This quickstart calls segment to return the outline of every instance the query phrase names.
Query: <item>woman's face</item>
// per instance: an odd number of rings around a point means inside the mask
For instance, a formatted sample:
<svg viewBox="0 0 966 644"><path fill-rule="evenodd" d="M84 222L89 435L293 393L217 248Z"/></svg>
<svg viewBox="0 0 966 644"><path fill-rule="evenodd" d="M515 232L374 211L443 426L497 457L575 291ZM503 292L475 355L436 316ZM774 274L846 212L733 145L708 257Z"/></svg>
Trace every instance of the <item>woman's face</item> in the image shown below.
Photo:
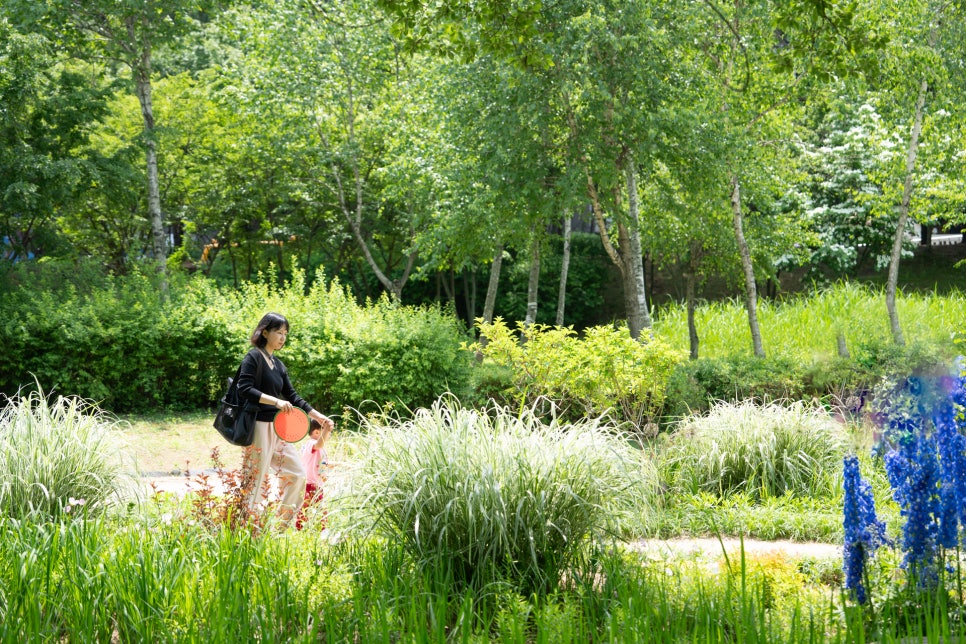
<svg viewBox="0 0 966 644"><path fill-rule="evenodd" d="M276 351L282 348L287 338L288 328L283 326L279 328L270 330L265 330L261 333L266 340L266 349L272 351Z"/></svg>

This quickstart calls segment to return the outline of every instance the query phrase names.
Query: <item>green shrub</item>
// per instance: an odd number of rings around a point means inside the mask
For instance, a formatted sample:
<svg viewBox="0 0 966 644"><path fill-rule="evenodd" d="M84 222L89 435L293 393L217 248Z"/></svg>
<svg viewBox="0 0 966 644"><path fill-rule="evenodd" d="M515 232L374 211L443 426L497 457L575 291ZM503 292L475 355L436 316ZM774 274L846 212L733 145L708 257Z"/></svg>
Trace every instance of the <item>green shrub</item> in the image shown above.
<svg viewBox="0 0 966 644"><path fill-rule="evenodd" d="M170 299L164 303L150 278L137 274L121 278L107 278L105 283L85 292L71 285L43 291L27 287L3 297L0 311L7 323L0 328L0 341L12 348L0 371L0 390L9 395L36 379L43 388L96 401L104 407L116 411L142 411L163 406L186 409L209 405L216 398L224 378L237 353L226 340L227 328L209 309L209 293L201 279L178 287L172 286Z"/></svg>
<svg viewBox="0 0 966 644"><path fill-rule="evenodd" d="M498 406L482 412L461 407L443 399L428 409L420 409L410 421L368 419L366 447L355 483L358 498L390 541L402 543L419 565L440 565L450 570L455 581L475 586L497 581L511 581L525 590L543 590L556 583L563 568L576 556L585 541L618 529L628 510L643 511L650 491L651 466L625 437L591 419L571 426L552 419L546 424L527 409L519 414Z"/></svg>
<svg viewBox="0 0 966 644"><path fill-rule="evenodd" d="M304 273L297 271L285 287L270 286L278 281L272 274L236 289L221 289L205 278L172 281L168 298L162 298L149 276L135 274L121 278L110 277L84 288L68 283L57 286L41 279L42 289L23 284L0 300L0 339L9 349L0 367L0 391L9 395L36 379L43 388L90 399L115 412L144 411L159 408L195 409L213 404L223 392L225 378L232 375L249 345L248 338L257 321L268 311L278 311L289 319L293 330L281 356L290 370L296 389L314 405L337 413L344 406L358 407L368 400L411 407L429 404L447 390L464 397L469 392L471 356L462 346L466 339L464 328L454 316L439 309L396 306L386 299L360 306L336 282L326 287L322 275L310 291L306 286Z"/></svg>
<svg viewBox="0 0 966 644"><path fill-rule="evenodd" d="M480 331L489 341L479 348L486 358L512 369L514 385L525 404L532 404L543 397L561 406L561 413L571 418L615 413L618 418L640 430L659 417L664 406L668 380L676 364L683 359L683 355L671 349L659 336L637 341L631 338L626 330L609 327L591 327L581 339L569 328L534 325L527 328L518 325L524 341L508 328L502 319L498 318L491 324L479 324Z"/></svg>
<svg viewBox="0 0 966 644"><path fill-rule="evenodd" d="M665 419L671 421L683 418L690 414L707 412L716 401L736 401L748 398L767 400L786 399L798 399L806 396L803 372L799 364L786 358L757 358L749 356L736 355L723 358L704 358L679 363L669 378Z"/></svg>
<svg viewBox="0 0 966 644"><path fill-rule="evenodd" d="M797 402L787 405L775 403L760 404L749 399L738 403L718 403L705 415L695 416L682 421L672 434L662 466L665 480L670 487L688 493L707 492L724 496L739 491L757 499L776 497L787 493L797 496L825 496L835 494L838 490L842 457L846 446L845 428L829 416L824 409Z"/></svg>
<svg viewBox="0 0 966 644"><path fill-rule="evenodd" d="M35 515L51 517L80 506L86 513L97 513L124 496L131 481L122 471L123 463L118 457L117 446L113 432L114 422L93 406L77 399L59 397L51 403L41 393L36 392L8 399L0 414L0 514L10 517L21 518Z"/></svg>

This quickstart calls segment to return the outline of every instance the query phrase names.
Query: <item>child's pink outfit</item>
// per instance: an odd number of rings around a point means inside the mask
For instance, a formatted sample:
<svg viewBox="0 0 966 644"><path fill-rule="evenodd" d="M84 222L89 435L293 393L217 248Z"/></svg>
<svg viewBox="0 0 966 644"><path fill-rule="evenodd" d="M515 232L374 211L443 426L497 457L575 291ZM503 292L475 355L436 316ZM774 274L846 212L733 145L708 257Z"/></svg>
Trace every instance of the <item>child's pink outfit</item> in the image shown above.
<svg viewBox="0 0 966 644"><path fill-rule="evenodd" d="M307 507L321 502L323 495L321 486L324 479L320 474L320 466L327 463L327 455L324 448L317 448L315 440L309 440L303 447L301 455L302 464L306 474L306 484L303 504L296 518L296 528L301 529L306 520L305 511Z"/></svg>

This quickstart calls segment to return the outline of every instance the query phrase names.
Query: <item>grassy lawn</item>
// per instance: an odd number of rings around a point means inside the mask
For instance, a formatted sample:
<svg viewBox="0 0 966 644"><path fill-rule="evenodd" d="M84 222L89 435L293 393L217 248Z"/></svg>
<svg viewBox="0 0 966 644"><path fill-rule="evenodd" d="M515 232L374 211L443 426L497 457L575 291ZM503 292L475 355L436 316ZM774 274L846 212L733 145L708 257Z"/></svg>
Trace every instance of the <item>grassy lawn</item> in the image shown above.
<svg viewBox="0 0 966 644"><path fill-rule="evenodd" d="M118 428L122 435L123 450L126 456L134 458L138 469L143 475L160 476L183 474L186 468L194 472L211 466L211 450L217 447L224 465L233 467L240 462L242 449L228 444L212 426L214 412L202 411L189 413L161 413L150 415L133 415L121 416Z"/></svg>

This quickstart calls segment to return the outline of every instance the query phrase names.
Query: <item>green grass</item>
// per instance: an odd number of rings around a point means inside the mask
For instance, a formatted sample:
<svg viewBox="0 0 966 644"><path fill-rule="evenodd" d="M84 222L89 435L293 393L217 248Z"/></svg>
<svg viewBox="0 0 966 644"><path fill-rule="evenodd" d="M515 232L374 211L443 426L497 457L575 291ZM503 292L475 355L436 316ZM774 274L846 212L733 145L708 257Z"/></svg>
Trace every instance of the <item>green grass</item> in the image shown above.
<svg viewBox="0 0 966 644"><path fill-rule="evenodd" d="M462 583L444 557L427 557L395 530L382 535L347 529L368 523L360 516L342 516L340 532L231 530L194 519L184 500L163 496L147 504L118 507L113 513L97 514L82 506L52 519L0 519L0 642L43 641L488 642L809 642L898 641L915 634L936 641L962 635L962 622L955 621L958 599L944 588L911 596L904 588L898 554L880 553L873 571L874 608L858 609L841 595L839 563L731 550L709 557L627 550L601 533L579 539L536 594L524 576L506 575L482 585ZM428 509L421 486L438 485L432 494L483 505L495 481L508 488L516 477L532 497L550 499L554 468L562 468L574 494L590 500L592 493L574 486L613 459L645 468L650 449L632 455L607 427L590 424L571 427L568 435L525 416L497 412L486 421L478 412L449 405L426 411L424 416L398 423L370 421L369 433L344 438L339 450L366 468L377 468L383 491L405 479L417 485L394 497L421 511ZM741 491L727 495L666 489L660 511L639 516L638 533L625 516L622 525L633 534L732 534L837 542L842 538L839 494L753 496ZM863 474L873 483L877 505L888 495L879 461L863 456ZM445 529L466 530L466 516L451 507L436 527L437 546ZM629 508L600 499L595 502L605 513L599 520L604 527ZM535 538L560 528L560 518L542 525L527 523ZM865 451L868 428L859 427L847 440ZM577 506L565 504L553 511L579 519ZM893 508L880 507L895 534ZM518 519L503 516L504 529ZM141 431L155 431L152 418ZM626 481L627 470L610 482ZM178 426L178 416L163 421Z"/></svg>
<svg viewBox="0 0 966 644"><path fill-rule="evenodd" d="M831 359L837 355L837 334L843 333L852 355L861 355L869 346L892 343L883 289L852 282L846 282L781 301L761 300L757 311L765 354L795 359L805 366ZM950 354L954 351L951 339L953 334L960 331L966 318L966 296L963 291L953 290L947 293L913 291L897 294L897 309L907 342L917 342L946 348ZM751 354L751 342L746 310L741 299L705 303L696 311L696 323L700 339L700 355L707 357L722 357L738 354ZM671 305L661 309L655 317L654 331L678 349L687 350L689 346L685 306Z"/></svg>
<svg viewBox="0 0 966 644"><path fill-rule="evenodd" d="M368 420L354 499L359 501L358 511L372 514L376 528L388 538L402 543L419 563L449 567L455 581L476 586L508 581L536 589L551 587L562 569L587 541L620 531L623 516L645 513L655 488L653 467L623 434L595 419L570 424L537 415L531 408L517 412L500 406L482 410L467 409L445 398L431 408L418 410L411 419Z"/></svg>

